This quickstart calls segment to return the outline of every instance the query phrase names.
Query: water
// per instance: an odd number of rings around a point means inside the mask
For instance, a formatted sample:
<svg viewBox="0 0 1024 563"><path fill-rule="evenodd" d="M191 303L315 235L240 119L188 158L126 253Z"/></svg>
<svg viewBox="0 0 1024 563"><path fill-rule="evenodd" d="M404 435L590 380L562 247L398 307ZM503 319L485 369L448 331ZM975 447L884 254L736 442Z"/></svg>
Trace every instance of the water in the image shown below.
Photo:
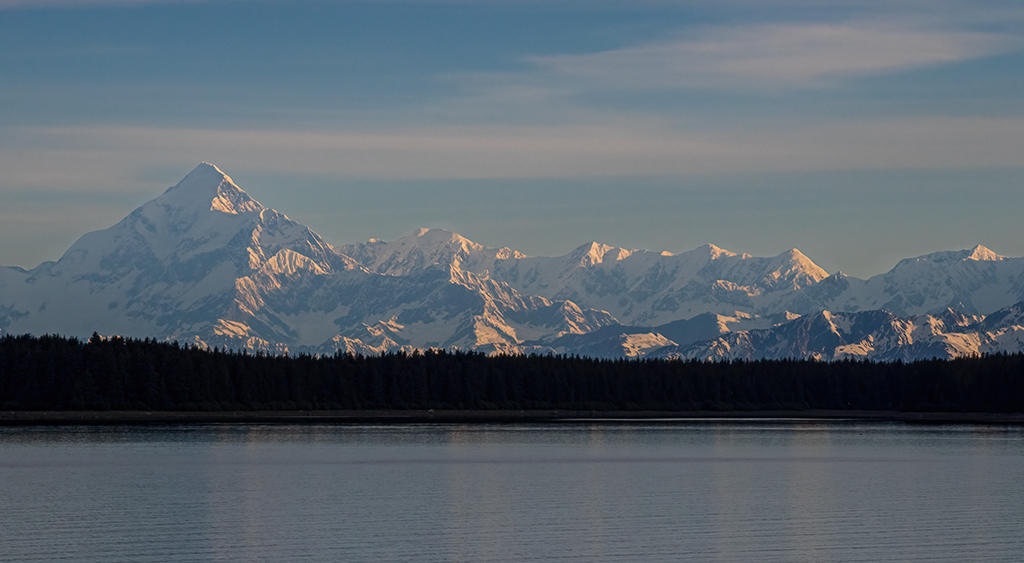
<svg viewBox="0 0 1024 563"><path fill-rule="evenodd" d="M44 427L0 428L0 561L223 561L228 562L557 561L652 562L667 561L1019 561L1024 550L1024 428L989 426L922 426L857 423L704 423L685 424L445 425L208 425L152 427Z"/></svg>

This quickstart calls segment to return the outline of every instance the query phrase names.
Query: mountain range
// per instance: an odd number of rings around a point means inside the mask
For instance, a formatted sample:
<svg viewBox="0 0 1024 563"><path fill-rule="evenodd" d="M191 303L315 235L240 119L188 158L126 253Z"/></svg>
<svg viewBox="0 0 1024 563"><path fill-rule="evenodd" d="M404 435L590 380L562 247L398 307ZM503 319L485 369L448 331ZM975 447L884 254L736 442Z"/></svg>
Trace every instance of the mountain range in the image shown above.
<svg viewBox="0 0 1024 563"><path fill-rule="evenodd" d="M556 353L615 358L634 357L717 359L795 358L901 360L1024 351L1024 258L1006 258L982 246L901 260L890 272L864 280L824 271L795 248L769 258L734 253L709 244L681 254L619 248L591 242L561 257L531 257L509 248L489 248L441 229L423 229L398 240L332 246L310 229L255 201L215 166L203 162L176 185L109 228L84 235L58 260L34 268L0 267L0 331L13 334L120 335L274 353L379 353L401 349L454 348L494 353Z"/></svg>

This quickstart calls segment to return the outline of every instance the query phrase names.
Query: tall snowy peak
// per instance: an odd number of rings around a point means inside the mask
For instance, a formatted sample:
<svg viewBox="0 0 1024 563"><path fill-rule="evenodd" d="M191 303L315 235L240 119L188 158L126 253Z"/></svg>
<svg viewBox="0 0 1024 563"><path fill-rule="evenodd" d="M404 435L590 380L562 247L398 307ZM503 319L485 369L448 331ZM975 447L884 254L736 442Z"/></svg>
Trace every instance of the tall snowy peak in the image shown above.
<svg viewBox="0 0 1024 563"><path fill-rule="evenodd" d="M214 165L205 162L200 164L180 181L155 200L165 205L183 210L192 209L214 211L230 214L255 213L262 211L264 207L239 188L230 178Z"/></svg>
<svg viewBox="0 0 1024 563"><path fill-rule="evenodd" d="M588 353L606 349L616 357L659 354L658 347L685 357L866 357L878 359L940 357L1024 348L1024 258L1005 258L982 246L901 261L891 272L865 280L825 272L796 248L768 258L732 252L709 244L681 253L631 250L592 241L556 257L529 257L512 249L487 247L443 229L421 229L404 238L333 247L312 230L255 201L214 165L202 163L175 185L110 228L85 234L56 262L46 262L32 270L0 267L0 331L17 333L108 334L164 338L277 352L348 350L369 353L412 347L459 347L491 352Z"/></svg>
<svg viewBox="0 0 1024 563"><path fill-rule="evenodd" d="M329 271L358 269L356 262L340 254L309 229L256 202L213 165L201 164L175 186L138 208L113 227L83 235L57 262L45 263L29 273L24 282L2 290L0 305L12 308L8 329L30 332L59 331L66 334L77 334L174 335L221 320L248 323L255 307L264 302L268 292L285 281L291 285L304 276L315 276Z"/></svg>
<svg viewBox="0 0 1024 563"><path fill-rule="evenodd" d="M101 271L114 276L124 276L137 269L153 269L157 267L173 279L196 279L227 263L234 264L238 273L256 269L284 248L306 255L325 269L357 267L353 261L340 255L314 232L277 211L264 207L239 188L215 166L203 163L176 185L155 199L141 206L112 228L87 234L74 244L50 270L51 275L70 275L76 278L92 276Z"/></svg>

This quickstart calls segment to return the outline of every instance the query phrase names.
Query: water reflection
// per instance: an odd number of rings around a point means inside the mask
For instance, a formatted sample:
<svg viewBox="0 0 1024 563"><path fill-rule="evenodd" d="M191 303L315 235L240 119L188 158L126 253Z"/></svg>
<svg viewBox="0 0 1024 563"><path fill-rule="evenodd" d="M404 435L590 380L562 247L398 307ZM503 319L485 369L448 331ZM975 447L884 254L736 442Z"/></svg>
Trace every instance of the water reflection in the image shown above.
<svg viewBox="0 0 1024 563"><path fill-rule="evenodd" d="M725 422L718 424L648 424L324 426L238 425L143 427L0 428L0 561L537 561L796 561L963 560L1016 561L1024 545L1018 530L1024 504L1024 434L1014 427L929 427L852 423L812 424Z"/></svg>

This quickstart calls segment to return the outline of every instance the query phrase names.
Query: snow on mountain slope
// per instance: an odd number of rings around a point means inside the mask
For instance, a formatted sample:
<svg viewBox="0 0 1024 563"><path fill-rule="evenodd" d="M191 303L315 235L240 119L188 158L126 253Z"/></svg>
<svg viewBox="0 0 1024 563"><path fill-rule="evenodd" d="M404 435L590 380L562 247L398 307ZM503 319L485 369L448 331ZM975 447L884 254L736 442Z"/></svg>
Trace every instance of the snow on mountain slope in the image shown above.
<svg viewBox="0 0 1024 563"><path fill-rule="evenodd" d="M333 352L333 348L372 354L403 347L443 346L517 352L523 339L551 339L567 333L585 332L617 322L606 313L583 309L569 302L521 295L504 283L459 267L476 268L485 272L495 260L521 256L506 249L491 251L449 232L424 230L398 243L371 243L346 247L368 263L368 268L323 241L315 232L256 202L213 165L203 163L167 191L110 228L85 235L56 262L43 264L31 271L8 267L0 271L0 331L37 333L54 332L85 337L95 332L143 337L155 337L279 353L290 351Z"/></svg>
<svg viewBox="0 0 1024 563"><path fill-rule="evenodd" d="M83 336L93 333L185 337L224 316L226 320L248 324L252 305L258 303L260 285L275 284L278 276L295 278L299 270L311 275L360 268L354 261L336 252L314 232L253 200L215 166L204 163L159 197L141 206L114 227L84 235L56 262L45 263L30 272L21 287L4 295L4 305L25 315L3 327L12 332L59 332ZM270 339L288 331L280 327L260 336Z"/></svg>
<svg viewBox="0 0 1024 563"><path fill-rule="evenodd" d="M394 275L405 275L433 264L444 264L506 283L522 294L538 295L548 299L572 301L582 307L606 311L622 321L647 324L657 324L690 317L705 312L729 314L759 310L826 277L826 273L795 249L775 257L761 258L737 254L709 245L681 254L623 249L593 242L583 245L562 257L529 257L508 248L487 248L448 231L422 229L412 235L391 243L375 240L363 244L342 246L338 249L373 271Z"/></svg>
<svg viewBox="0 0 1024 563"><path fill-rule="evenodd" d="M709 244L681 254L627 249L591 242L561 257L529 257L509 248L488 248L441 229L422 229L397 241L331 246L312 230L255 201L214 165L202 163L177 184L112 227L84 235L58 260L30 269L0 267L0 332L59 333L86 337L94 333L163 338L272 352L375 353L398 349L453 347L505 353L577 353L622 357L653 355L692 357L865 357L884 359L957 355L1019 349L1024 322L1024 258L1006 258L980 246L965 251L941 252L901 261L891 272L865 280L825 272L796 249L769 258L734 253Z"/></svg>
<svg viewBox="0 0 1024 563"><path fill-rule="evenodd" d="M371 284L354 284L333 280L316 295L316 301L338 304L346 310L334 320L344 337L364 339L364 327L374 325L384 318L390 322L389 337L400 344L421 348L434 347L486 348L491 351L515 353L523 340L544 340L568 333L588 332L605 325L616 323L615 319L603 312L582 309L569 302L555 302L539 297L522 296L506 284L460 270L453 266L435 266L406 276L381 275Z"/></svg>
<svg viewBox="0 0 1024 563"><path fill-rule="evenodd" d="M1024 299L1024 258L1005 258L980 245L968 250L935 253L900 261L891 271L864 281L849 279L851 283L845 290L823 298L819 304L826 308L851 311L877 309L884 309L899 315L935 313L950 308L969 314L986 314Z"/></svg>
<svg viewBox="0 0 1024 563"><path fill-rule="evenodd" d="M827 273L795 249L771 258L758 258L745 254L737 254L709 245L677 255L671 253L629 250L590 243L560 258L522 258L497 261L491 275L508 283L523 293L531 293L554 299L568 299L582 306L607 311L620 320L632 324L655 325L708 313L730 315L738 311L747 313L782 312L775 303L827 277Z"/></svg>
<svg viewBox="0 0 1024 563"><path fill-rule="evenodd" d="M827 311L809 315L766 329L732 332L712 339L683 346L668 347L654 352L657 357L707 359L711 360L809 358L828 360L855 359L869 359L879 361L910 360L922 358L952 358L981 354L1020 351L1024 333L1024 326L1012 323L1024 315L1024 301L992 314L994 322L987 324L983 317L967 316L950 309L937 315L914 315L902 318L882 310L848 313L834 313Z"/></svg>
<svg viewBox="0 0 1024 563"><path fill-rule="evenodd" d="M590 341L584 346L575 349L571 352L583 356L615 359L624 358L638 358L648 355L651 351L677 345L676 343L657 333L638 333L634 334L622 334L598 340Z"/></svg>
<svg viewBox="0 0 1024 563"><path fill-rule="evenodd" d="M353 258L372 271L383 274L403 276L411 274L435 264L450 265L463 270L479 274L489 271L497 260L517 259L525 256L508 248L488 248L473 242L457 234L440 229L431 229L421 228L411 235L390 243L374 239L365 243L340 246L339 251Z"/></svg>
<svg viewBox="0 0 1024 563"><path fill-rule="evenodd" d="M981 318L976 316L969 318L967 326L985 332L995 332L1017 326L1024 326L1024 301L1020 301L1012 305L999 310Z"/></svg>

